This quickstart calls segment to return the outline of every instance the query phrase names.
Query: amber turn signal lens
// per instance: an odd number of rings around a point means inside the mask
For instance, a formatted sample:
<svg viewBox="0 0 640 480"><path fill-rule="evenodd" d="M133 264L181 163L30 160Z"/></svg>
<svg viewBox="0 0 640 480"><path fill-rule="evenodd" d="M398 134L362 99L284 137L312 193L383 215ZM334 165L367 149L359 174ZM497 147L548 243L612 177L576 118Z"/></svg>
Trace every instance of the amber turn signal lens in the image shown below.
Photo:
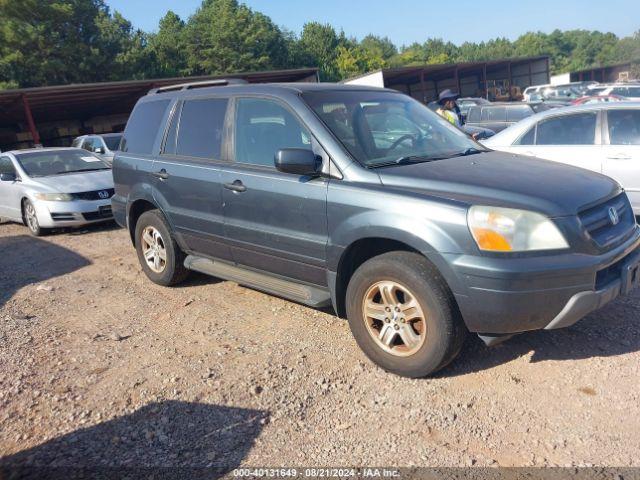
<svg viewBox="0 0 640 480"><path fill-rule="evenodd" d="M488 229L475 227L472 231L474 238L481 249L489 251L501 251L505 252L513 250L508 240L498 233Z"/></svg>

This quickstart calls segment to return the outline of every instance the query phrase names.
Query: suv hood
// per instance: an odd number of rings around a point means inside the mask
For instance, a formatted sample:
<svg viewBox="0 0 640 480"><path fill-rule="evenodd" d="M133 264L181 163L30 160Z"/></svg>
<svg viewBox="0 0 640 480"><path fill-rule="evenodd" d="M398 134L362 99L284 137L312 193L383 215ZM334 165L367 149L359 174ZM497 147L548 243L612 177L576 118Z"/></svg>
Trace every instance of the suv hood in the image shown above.
<svg viewBox="0 0 640 480"><path fill-rule="evenodd" d="M485 153L415 164L378 168L378 172L383 185L416 191L430 195L460 201L470 205L475 204L519 208L541 212L551 217L574 215L588 206L594 205L617 194L622 190L618 183L606 176L583 169L549 161L513 154L493 151Z"/></svg>
<svg viewBox="0 0 640 480"><path fill-rule="evenodd" d="M100 170L92 172L82 172L75 174L66 174L44 177L39 177L31 178L32 182L52 192L69 193L76 193L114 188L113 176L111 170Z"/></svg>

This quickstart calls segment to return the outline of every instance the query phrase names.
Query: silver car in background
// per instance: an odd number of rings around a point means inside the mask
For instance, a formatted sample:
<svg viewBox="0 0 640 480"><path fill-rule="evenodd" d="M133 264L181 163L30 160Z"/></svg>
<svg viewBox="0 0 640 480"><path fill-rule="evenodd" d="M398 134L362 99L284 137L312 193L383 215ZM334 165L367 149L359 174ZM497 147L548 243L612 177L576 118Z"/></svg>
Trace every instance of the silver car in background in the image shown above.
<svg viewBox="0 0 640 480"><path fill-rule="evenodd" d="M112 173L108 165L94 154L75 148L48 148L4 152L0 154L0 217L13 221L24 223L34 236L40 236L50 228L78 226L112 219L111 198L114 193Z"/></svg>
<svg viewBox="0 0 640 480"><path fill-rule="evenodd" d="M111 167L112 165L115 154L119 149L120 142L122 137L122 133L110 133L106 134L99 134L85 135L75 138L71 146L81 148L95 154Z"/></svg>
<svg viewBox="0 0 640 480"><path fill-rule="evenodd" d="M491 149L550 160L583 168L607 175L618 181L626 190L636 216L640 216L640 102L610 102L560 108L546 111L524 119L490 138L482 142Z"/></svg>

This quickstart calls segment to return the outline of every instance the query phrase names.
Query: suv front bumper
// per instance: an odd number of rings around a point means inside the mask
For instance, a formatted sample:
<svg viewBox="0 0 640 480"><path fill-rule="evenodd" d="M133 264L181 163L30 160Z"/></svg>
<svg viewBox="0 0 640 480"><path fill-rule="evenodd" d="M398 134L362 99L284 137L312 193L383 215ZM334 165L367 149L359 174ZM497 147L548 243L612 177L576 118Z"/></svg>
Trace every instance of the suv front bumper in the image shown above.
<svg viewBox="0 0 640 480"><path fill-rule="evenodd" d="M462 288L454 293L467 327L470 331L498 336L540 329L551 329L567 327L621 295L626 294L640 282L640 228L636 226L634 233L625 243L610 251L597 256L576 253L542 256L526 256L506 258L462 255L448 259Z"/></svg>

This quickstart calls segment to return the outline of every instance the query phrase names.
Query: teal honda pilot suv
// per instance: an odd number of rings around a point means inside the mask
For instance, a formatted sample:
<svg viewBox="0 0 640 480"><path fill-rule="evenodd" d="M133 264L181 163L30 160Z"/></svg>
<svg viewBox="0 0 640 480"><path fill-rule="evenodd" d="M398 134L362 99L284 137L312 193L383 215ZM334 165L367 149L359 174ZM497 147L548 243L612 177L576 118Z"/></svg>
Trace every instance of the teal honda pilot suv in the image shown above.
<svg viewBox="0 0 640 480"><path fill-rule="evenodd" d="M329 84L246 84L231 80L171 86L152 90L138 102L130 118L113 165L115 188L112 206L115 219L129 230L144 272L154 282L166 286L180 283L192 269L312 306L332 305L338 315L347 317L355 339L367 356L386 370L409 377L421 377L440 369L456 357L468 332L474 332L491 345L519 332L566 327L638 285L640 233L627 197L620 185L608 177L570 166L488 150L408 96L392 90Z"/></svg>

